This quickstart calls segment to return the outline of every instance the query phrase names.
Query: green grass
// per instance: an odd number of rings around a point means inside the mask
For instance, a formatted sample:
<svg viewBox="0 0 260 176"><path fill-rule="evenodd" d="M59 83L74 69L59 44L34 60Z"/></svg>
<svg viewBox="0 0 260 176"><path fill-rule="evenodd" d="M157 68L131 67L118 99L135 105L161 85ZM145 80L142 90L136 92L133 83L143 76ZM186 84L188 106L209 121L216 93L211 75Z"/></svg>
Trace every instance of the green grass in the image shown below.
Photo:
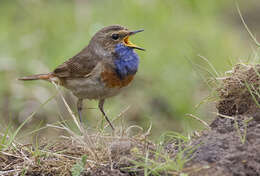
<svg viewBox="0 0 260 176"><path fill-rule="evenodd" d="M245 144L246 140L247 132L248 123L252 120L254 119L251 117L250 118L243 120L242 125L243 123L243 129L244 127L243 131L239 129L241 128L239 126L236 117L234 120L235 124L234 125L237 131L239 137L242 144Z"/></svg>
<svg viewBox="0 0 260 176"><path fill-rule="evenodd" d="M0 136L0 142L1 140L0 147L0 151L9 148L13 143L18 134L21 133L21 130L25 125L27 123L32 119L39 109L43 108L49 101L53 99L53 97L51 97L43 103L39 108L24 120L23 123L20 124L18 128L13 131L10 130L11 126L11 124L8 125L6 129L5 127L4 133Z"/></svg>
<svg viewBox="0 0 260 176"><path fill-rule="evenodd" d="M80 161L75 164L71 169L72 176L80 176L83 171L84 171L86 163L88 162L86 162L87 156L85 155L83 155Z"/></svg>
<svg viewBox="0 0 260 176"><path fill-rule="evenodd" d="M193 152L195 151L196 147L192 147L187 145L190 140L186 137L181 134L174 132L166 132L160 136L157 141L157 148L155 151L151 151L147 150L145 154L141 154L137 150L133 150L133 154L137 157L135 160L130 160L134 166L125 168L127 170L134 171L142 169L145 176L153 175L155 176L159 176L163 174L170 174L177 175L184 174L184 166L192 157ZM165 145L170 144L176 144L170 150L174 151L174 148L177 148L174 154L169 153L165 152Z"/></svg>

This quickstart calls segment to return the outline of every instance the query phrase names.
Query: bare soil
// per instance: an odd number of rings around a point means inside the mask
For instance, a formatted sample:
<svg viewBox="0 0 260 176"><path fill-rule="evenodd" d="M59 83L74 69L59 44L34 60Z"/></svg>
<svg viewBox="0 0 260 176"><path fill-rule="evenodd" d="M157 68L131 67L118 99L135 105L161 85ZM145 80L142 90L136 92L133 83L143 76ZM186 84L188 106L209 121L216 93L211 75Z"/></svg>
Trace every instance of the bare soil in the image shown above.
<svg viewBox="0 0 260 176"><path fill-rule="evenodd" d="M239 115L236 120L218 117L215 121L211 124L212 130L208 131L205 131L203 135L199 139L194 141L193 144L195 146L200 145L194 154L194 158L189 162L187 167L192 167L190 166L196 165L197 168L202 168L197 171L192 173L191 175L205 175L218 176L222 175L227 176L256 176L260 175L260 122L254 119L250 119L248 117ZM249 119L250 120L247 124L244 122ZM243 138L245 134L245 140Z"/></svg>

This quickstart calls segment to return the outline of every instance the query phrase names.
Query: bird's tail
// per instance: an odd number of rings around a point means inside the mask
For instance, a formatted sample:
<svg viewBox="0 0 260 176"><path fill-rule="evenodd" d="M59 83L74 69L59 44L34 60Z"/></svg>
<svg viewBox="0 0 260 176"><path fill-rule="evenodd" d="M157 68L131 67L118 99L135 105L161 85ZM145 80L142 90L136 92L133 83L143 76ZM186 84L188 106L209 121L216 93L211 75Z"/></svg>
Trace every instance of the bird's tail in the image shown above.
<svg viewBox="0 0 260 176"><path fill-rule="evenodd" d="M22 77L17 79L20 80L24 81L39 80L50 80L51 77L53 77L51 73L47 73L49 74L39 74L28 76Z"/></svg>

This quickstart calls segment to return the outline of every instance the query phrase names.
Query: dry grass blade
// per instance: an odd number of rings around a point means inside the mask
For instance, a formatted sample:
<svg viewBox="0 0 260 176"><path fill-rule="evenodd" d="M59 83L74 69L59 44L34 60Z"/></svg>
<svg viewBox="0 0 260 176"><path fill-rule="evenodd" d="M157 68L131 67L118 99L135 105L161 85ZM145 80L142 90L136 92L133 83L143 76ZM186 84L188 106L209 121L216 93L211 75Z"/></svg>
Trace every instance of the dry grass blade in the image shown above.
<svg viewBox="0 0 260 176"><path fill-rule="evenodd" d="M60 126L53 125L49 124L47 124L48 127L52 127L58 129L64 130L68 132L71 136L72 139L83 146L88 150L95 159L96 160L98 160L98 156L95 151L94 143L91 139L89 135L85 132L84 132L83 136L80 136L78 135L73 131L64 125L60 124Z"/></svg>
<svg viewBox="0 0 260 176"><path fill-rule="evenodd" d="M15 172L16 173L22 170L23 169L15 169L11 170L5 171L0 171L0 175L3 176L8 175Z"/></svg>
<svg viewBox="0 0 260 176"><path fill-rule="evenodd" d="M218 78L219 74L214 67L206 57L199 55L198 56L206 62L214 72ZM215 77L214 76L214 78L215 78Z"/></svg>
<svg viewBox="0 0 260 176"><path fill-rule="evenodd" d="M143 132L143 128L137 125L133 125L131 126L130 126L125 130L125 134L129 134L130 130L132 130L134 128L138 129L142 132Z"/></svg>
<svg viewBox="0 0 260 176"><path fill-rule="evenodd" d="M251 38L258 47L260 47L260 44L252 33L251 31L245 22L245 21L240 10L238 3L236 1L236 7L241 20L244 26L249 34Z"/></svg>
<svg viewBox="0 0 260 176"><path fill-rule="evenodd" d="M73 131L66 127L67 126L62 125L63 128L67 131L73 136L77 139L75 140L81 141L81 143L86 144L87 148L95 158L97 161L98 159L98 155L95 153L94 148L94 144L93 142L87 133L82 127L80 123L78 121L75 115L69 106L61 92L57 84L53 81L52 82L55 86L61 97L67 109L72 117L74 122L80 131L82 135L83 133L84 139L81 138L81 136L77 136Z"/></svg>
<svg viewBox="0 0 260 176"><path fill-rule="evenodd" d="M116 118L112 119L111 123L112 123L119 118L123 116L122 115L126 113L130 108L130 106L127 106L123 111L116 116ZM104 126L105 129L109 127L109 124L106 124L105 128Z"/></svg>
<svg viewBox="0 0 260 176"><path fill-rule="evenodd" d="M194 115L190 114L185 114L189 117L191 117L202 123L204 125L209 129L210 129L210 127L207 122L204 121L198 117Z"/></svg>
<svg viewBox="0 0 260 176"><path fill-rule="evenodd" d="M76 124L78 129L79 129L82 134L84 133L84 131L82 127L78 121L77 118L69 106L61 92L57 84L53 81L51 81L54 85L56 88L64 103L66 107L73 119L75 124Z"/></svg>
<svg viewBox="0 0 260 176"><path fill-rule="evenodd" d="M231 116L225 115L215 112L213 113L220 117L227 118L228 119L235 120L235 118Z"/></svg>

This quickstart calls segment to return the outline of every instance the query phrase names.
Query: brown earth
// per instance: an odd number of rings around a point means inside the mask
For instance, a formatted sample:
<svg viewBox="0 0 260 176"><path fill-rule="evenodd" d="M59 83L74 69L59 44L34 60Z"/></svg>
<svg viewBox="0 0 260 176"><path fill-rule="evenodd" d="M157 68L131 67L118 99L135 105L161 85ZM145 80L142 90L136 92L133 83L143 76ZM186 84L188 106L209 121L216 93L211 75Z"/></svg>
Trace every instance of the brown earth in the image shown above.
<svg viewBox="0 0 260 176"><path fill-rule="evenodd" d="M194 141L192 145L199 146L194 155L194 157L188 164L188 168L195 165L199 171L193 171L191 175L198 176L196 175L227 176L256 176L260 175L260 121L243 116L239 115L236 120L218 117L215 121L211 124L212 130L208 131L205 131L203 135L199 139ZM250 120L247 124L246 121L249 119ZM245 134L245 141L243 138ZM258 118L260 117L258 114Z"/></svg>
<svg viewBox="0 0 260 176"><path fill-rule="evenodd" d="M187 168L194 168L193 172L191 172L191 175L198 176L210 175L211 176L256 176L260 175L260 113L258 103L260 102L259 91L259 87L260 79L259 75L260 69L260 65L253 66L240 64L235 66L230 75L230 76L223 78L221 86L218 90L220 98L217 105L217 108L220 115L210 124L212 130L204 131L202 136L194 141L191 145L199 146L194 154L193 159L187 164Z"/></svg>

